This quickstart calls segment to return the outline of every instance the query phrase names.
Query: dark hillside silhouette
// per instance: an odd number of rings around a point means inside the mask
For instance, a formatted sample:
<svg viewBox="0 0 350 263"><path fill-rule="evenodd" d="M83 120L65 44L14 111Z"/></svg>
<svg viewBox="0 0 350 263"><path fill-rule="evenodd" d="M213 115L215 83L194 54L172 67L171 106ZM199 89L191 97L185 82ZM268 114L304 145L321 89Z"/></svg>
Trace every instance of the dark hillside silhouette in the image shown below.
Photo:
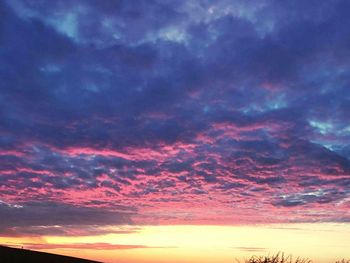
<svg viewBox="0 0 350 263"><path fill-rule="evenodd" d="M40 252L23 249L13 248L2 246L0 246L0 262L3 263L101 263L101 262L72 257Z"/></svg>

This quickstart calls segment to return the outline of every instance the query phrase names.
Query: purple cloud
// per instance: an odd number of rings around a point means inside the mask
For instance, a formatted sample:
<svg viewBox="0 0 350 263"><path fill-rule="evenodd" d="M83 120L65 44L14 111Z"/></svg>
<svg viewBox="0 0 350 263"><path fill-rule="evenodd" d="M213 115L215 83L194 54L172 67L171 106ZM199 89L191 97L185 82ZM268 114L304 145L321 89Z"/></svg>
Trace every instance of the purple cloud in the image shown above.
<svg viewBox="0 0 350 263"><path fill-rule="evenodd" d="M282 222L346 221L349 217L350 154L349 81L349 2L341 0L323 2L315 1L225 1L166 1L137 1L131 5L129 1L61 1L39 2L19 0L1 2L0 10L0 135L0 215L10 219L0 225L3 234L16 228L18 232L41 232L38 226L103 226L128 224L181 223L216 223L220 224ZM55 211L65 214L62 218L51 216Z"/></svg>

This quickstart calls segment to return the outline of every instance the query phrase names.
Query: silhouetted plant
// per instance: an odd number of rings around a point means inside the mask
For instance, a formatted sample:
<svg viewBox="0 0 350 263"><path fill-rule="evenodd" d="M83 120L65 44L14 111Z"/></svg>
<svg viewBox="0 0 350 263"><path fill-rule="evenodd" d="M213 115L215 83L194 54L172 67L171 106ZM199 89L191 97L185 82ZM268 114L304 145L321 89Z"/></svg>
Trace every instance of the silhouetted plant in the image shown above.
<svg viewBox="0 0 350 263"><path fill-rule="evenodd" d="M350 260L347 260L343 259L341 260L334 262L336 263L350 263Z"/></svg>
<svg viewBox="0 0 350 263"><path fill-rule="evenodd" d="M252 256L250 259L246 260L246 263L312 263L312 261L308 259L304 259L299 257L294 260L293 259L291 255L285 256L284 253L277 253L276 255L270 256ZM350 262L335 262L338 263L350 263Z"/></svg>

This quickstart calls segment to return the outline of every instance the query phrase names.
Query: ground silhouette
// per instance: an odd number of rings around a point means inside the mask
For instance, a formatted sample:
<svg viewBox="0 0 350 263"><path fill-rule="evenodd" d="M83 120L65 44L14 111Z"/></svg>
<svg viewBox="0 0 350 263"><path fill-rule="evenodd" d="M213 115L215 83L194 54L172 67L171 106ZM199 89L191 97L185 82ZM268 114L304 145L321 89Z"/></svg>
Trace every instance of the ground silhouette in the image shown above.
<svg viewBox="0 0 350 263"><path fill-rule="evenodd" d="M72 257L48 253L33 251L24 249L12 248L4 246L0 246L0 262L3 263L101 263L101 262Z"/></svg>

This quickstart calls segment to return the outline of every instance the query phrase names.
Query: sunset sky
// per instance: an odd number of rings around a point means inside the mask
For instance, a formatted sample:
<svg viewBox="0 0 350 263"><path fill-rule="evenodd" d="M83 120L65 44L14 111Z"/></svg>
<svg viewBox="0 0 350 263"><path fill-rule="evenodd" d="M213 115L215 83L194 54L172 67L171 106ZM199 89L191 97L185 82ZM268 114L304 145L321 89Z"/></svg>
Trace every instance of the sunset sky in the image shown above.
<svg viewBox="0 0 350 263"><path fill-rule="evenodd" d="M110 262L160 262L164 263L187 262L231 262L255 254L262 255L283 251L325 262L350 256L350 0L97 0L0 0L0 244L72 255Z"/></svg>

